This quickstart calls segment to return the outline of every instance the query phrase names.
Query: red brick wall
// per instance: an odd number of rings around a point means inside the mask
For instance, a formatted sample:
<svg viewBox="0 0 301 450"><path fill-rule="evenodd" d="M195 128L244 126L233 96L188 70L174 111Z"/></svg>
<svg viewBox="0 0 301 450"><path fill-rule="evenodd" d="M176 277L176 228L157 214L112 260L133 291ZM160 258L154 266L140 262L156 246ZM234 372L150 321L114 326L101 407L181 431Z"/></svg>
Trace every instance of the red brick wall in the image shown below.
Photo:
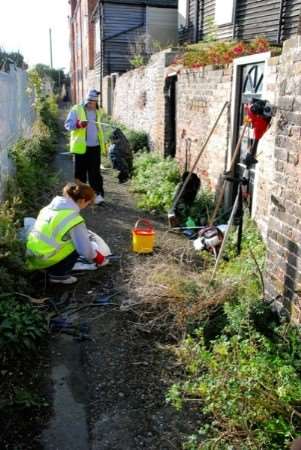
<svg viewBox="0 0 301 450"><path fill-rule="evenodd" d="M293 302L293 309L295 313L300 313L301 267L301 38L297 37L286 42L277 67L277 89L278 90L276 136L274 150L274 177L270 200L271 204L268 228L268 249L266 273L266 284L267 290L270 295L282 294L284 298Z"/></svg>
<svg viewBox="0 0 301 450"><path fill-rule="evenodd" d="M182 131L186 130L186 138L191 138L191 150L188 156L191 168L216 119L225 102L230 101L232 77L232 67L216 70L214 70L209 66L204 69L181 70L178 75L177 90L177 147L176 156L183 167L185 163L185 141L181 139ZM196 171L200 176L203 184L211 188L215 189L220 180L220 175L224 172L229 141L229 111L228 107L224 112L198 164Z"/></svg>

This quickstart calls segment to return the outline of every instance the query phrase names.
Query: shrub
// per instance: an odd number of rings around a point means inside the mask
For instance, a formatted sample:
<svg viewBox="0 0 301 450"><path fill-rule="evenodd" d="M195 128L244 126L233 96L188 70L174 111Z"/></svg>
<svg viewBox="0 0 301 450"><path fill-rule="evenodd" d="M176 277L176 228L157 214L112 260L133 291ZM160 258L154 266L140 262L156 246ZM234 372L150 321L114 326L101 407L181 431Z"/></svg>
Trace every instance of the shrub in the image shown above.
<svg viewBox="0 0 301 450"><path fill-rule="evenodd" d="M176 161L168 158L164 160L158 153L142 153L134 159L134 176L132 182L133 191L139 194L138 206L144 209L149 210L167 211L171 207L176 185L180 179L180 175L178 165Z"/></svg>
<svg viewBox="0 0 301 450"><path fill-rule="evenodd" d="M301 425L298 409L301 405L301 381L299 375L291 363L290 356L280 350L279 346L255 331L250 322L248 336L235 335L231 336L224 335L214 341L210 349L206 348L200 329L196 339L189 338L184 343L179 353L185 362L187 377L185 383L174 386L169 393L169 399L176 407L180 408L183 400L191 398L199 398L202 405L202 410L207 416L207 424L194 435L195 444L186 446L187 449L199 448L206 449L213 448L223 450L227 448L262 449L276 449L285 448L292 436L295 436Z"/></svg>
<svg viewBox="0 0 301 450"><path fill-rule="evenodd" d="M39 342L47 330L45 317L44 317L29 304L22 304L11 297L0 301L0 345L1 357L11 358L21 354L24 357L26 353L36 350Z"/></svg>
<svg viewBox="0 0 301 450"><path fill-rule="evenodd" d="M148 138L146 133L132 130L125 129L125 134L129 142L131 150L135 153L142 150L147 149L148 149Z"/></svg>
<svg viewBox="0 0 301 450"><path fill-rule="evenodd" d="M130 59L130 63L133 68L136 68L141 67L145 65L146 58L142 55L135 55Z"/></svg>
<svg viewBox="0 0 301 450"><path fill-rule="evenodd" d="M218 41L210 42L202 42L189 46L184 55L177 57L177 62L182 64L187 67L194 68L203 67L207 65L223 65L231 63L235 58L257 53L265 52L269 50L270 48L269 42L263 37L258 37L249 42L237 41L224 42Z"/></svg>
<svg viewBox="0 0 301 450"><path fill-rule="evenodd" d="M200 224L208 224L209 220L212 215L214 208L214 193L210 191L205 189L201 189L192 205L187 212L187 214L194 219L195 223Z"/></svg>
<svg viewBox="0 0 301 450"><path fill-rule="evenodd" d="M226 302L222 308L225 319L222 327L208 340L204 329L210 327L210 321L203 324L178 346L175 351L185 371L184 379L175 384L169 391L168 399L176 408L181 409L184 401L195 402L206 416L203 427L190 436L185 445L185 449L242 449L246 450L261 449L282 449L301 431L301 382L300 378L301 360L301 340L299 331L287 325L280 326L278 318L261 298L262 294L261 280L250 250L255 254L257 263L261 270L264 263L265 247L252 220L247 220L244 229L241 255L236 257L235 246L236 237L234 232L227 245L227 251L230 261L221 263L215 286L232 283L232 298Z"/></svg>
<svg viewBox="0 0 301 450"><path fill-rule="evenodd" d="M5 202L0 204L0 294L9 292L20 291L26 291L28 287L26 280L26 275L24 267L24 260L25 250L24 245L18 238L17 230L18 224L16 216L16 208L19 204L19 200L13 199L13 203Z"/></svg>

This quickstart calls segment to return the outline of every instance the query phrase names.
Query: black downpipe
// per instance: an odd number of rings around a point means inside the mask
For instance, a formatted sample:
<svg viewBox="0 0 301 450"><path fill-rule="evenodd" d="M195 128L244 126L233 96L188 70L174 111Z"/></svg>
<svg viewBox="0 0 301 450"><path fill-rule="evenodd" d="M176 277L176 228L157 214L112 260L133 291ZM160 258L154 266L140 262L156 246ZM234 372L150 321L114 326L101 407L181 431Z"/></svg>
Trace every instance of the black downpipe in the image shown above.
<svg viewBox="0 0 301 450"><path fill-rule="evenodd" d="M280 5L279 18L278 31L277 40L277 44L279 44L281 43L282 33L283 14L284 6L284 0L280 0Z"/></svg>
<svg viewBox="0 0 301 450"><path fill-rule="evenodd" d="M236 37L236 20L237 4L237 0L234 0L233 7L233 21L232 36L233 41Z"/></svg>
<svg viewBox="0 0 301 450"><path fill-rule="evenodd" d="M194 29L194 34L193 39L194 43L197 43L198 41L199 29L198 31L199 23L199 4L201 0L195 0L195 12Z"/></svg>

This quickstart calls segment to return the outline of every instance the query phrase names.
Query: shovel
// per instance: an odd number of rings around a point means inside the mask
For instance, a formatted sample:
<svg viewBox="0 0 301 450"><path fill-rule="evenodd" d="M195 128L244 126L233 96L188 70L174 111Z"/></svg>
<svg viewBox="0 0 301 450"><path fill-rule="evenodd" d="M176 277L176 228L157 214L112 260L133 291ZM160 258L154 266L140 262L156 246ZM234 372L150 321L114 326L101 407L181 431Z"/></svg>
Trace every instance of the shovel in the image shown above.
<svg viewBox="0 0 301 450"><path fill-rule="evenodd" d="M227 107L229 103L230 102L226 101L223 106L221 110L204 143L189 173L184 182L182 187L174 200L171 210L168 212L168 216L169 224L172 226L176 218L175 211L176 206L190 179L208 143L221 117L226 107Z"/></svg>

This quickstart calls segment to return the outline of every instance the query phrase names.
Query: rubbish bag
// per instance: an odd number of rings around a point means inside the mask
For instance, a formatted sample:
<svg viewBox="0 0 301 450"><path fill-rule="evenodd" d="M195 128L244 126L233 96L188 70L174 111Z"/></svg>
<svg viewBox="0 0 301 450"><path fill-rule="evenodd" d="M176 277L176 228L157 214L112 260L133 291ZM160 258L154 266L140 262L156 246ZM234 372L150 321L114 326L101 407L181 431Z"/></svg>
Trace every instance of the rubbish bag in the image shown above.
<svg viewBox="0 0 301 450"><path fill-rule="evenodd" d="M88 230L89 236L91 243L95 250L99 251L104 257L111 255L112 253L109 247L103 239L98 235L90 230Z"/></svg>
<svg viewBox="0 0 301 450"><path fill-rule="evenodd" d="M29 234L33 228L36 221L36 219L31 217L25 217L23 221L23 226L18 232L19 239L23 241L24 242L26 242Z"/></svg>

